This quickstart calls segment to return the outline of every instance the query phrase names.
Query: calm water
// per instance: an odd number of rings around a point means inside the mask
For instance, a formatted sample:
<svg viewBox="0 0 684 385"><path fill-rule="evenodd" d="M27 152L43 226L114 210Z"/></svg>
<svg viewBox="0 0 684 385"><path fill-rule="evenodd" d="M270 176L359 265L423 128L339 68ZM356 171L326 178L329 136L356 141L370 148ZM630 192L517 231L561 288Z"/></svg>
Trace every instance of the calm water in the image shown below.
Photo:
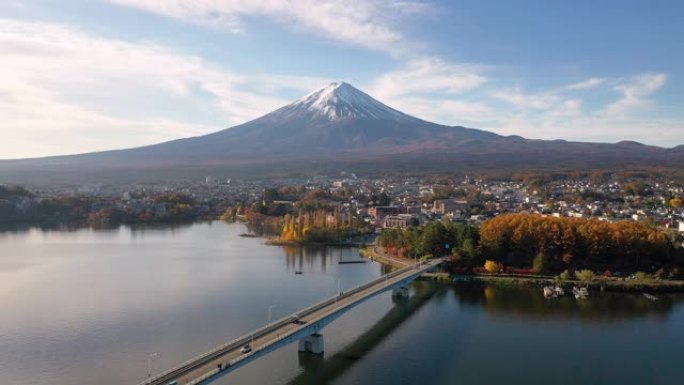
<svg viewBox="0 0 684 385"><path fill-rule="evenodd" d="M269 305L275 319L337 293L338 281L343 291L383 274L383 267L375 263L338 265L339 260L359 259L357 249L301 249L266 246L261 239L241 237L243 225L214 222L171 228L99 230L3 232L0 237L0 384L70 385L87 384L135 384L153 372L172 366L267 323ZM325 328L326 350L324 357L298 354L293 344L228 375L216 384L492 384L504 382L511 384L549 383L554 384L671 384L684 378L681 356L684 346L684 308L681 296L662 296L654 303L639 295L598 295L581 303L569 298L548 303L537 291L472 286L455 288L421 281L413 284L411 299L394 303L388 293L375 297Z"/></svg>

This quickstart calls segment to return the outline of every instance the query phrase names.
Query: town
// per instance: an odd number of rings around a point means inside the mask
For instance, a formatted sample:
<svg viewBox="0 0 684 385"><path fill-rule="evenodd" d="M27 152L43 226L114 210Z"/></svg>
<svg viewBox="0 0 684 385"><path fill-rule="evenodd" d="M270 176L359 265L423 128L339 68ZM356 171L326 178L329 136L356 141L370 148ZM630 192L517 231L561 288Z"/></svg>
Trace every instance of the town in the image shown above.
<svg viewBox="0 0 684 385"><path fill-rule="evenodd" d="M32 224L57 225L69 222L89 224L163 222L218 218L233 208L250 208L262 214L280 216L309 207L335 208L345 217L350 216L363 221L378 231L384 228L406 228L436 221L458 222L478 226L488 219L507 213L529 213L555 217L593 218L603 221L637 221L668 230L680 246L684 229L683 184L674 180L637 177L614 178L566 177L553 180L533 176L506 180L466 176L457 177L437 176L408 177L404 176L375 178L358 177L353 173L342 173L334 177L312 177L307 179L255 180L230 180L207 176L203 181L176 183L164 185L93 185L73 187L28 188L0 184L0 224Z"/></svg>

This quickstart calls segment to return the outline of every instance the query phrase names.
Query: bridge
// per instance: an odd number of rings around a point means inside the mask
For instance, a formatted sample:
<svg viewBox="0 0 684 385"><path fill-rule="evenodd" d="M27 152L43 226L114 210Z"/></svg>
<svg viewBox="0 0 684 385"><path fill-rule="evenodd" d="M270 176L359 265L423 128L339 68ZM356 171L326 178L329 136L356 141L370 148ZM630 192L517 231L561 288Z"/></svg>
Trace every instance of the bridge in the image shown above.
<svg viewBox="0 0 684 385"><path fill-rule="evenodd" d="M207 384L271 352L294 342L299 342L299 350L319 354L324 352L324 342L321 330L347 311L368 299L385 291L392 290L394 296L408 296L408 284L424 273L440 265L446 259L442 258L416 264L400 269L292 314L194 358L174 368L165 371L139 384L141 385L202 385ZM251 351L244 353L241 348L249 344Z"/></svg>

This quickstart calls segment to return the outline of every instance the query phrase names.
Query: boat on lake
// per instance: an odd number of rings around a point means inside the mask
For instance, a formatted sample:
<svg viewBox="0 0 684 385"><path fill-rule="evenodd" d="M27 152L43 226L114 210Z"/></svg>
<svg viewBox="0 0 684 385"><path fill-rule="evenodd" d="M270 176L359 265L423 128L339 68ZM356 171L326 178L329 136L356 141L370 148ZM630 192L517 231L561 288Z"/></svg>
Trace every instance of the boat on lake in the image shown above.
<svg viewBox="0 0 684 385"><path fill-rule="evenodd" d="M574 288L573 286L573 293L576 299L584 299L588 298L589 294L587 288L585 287L579 287L575 286Z"/></svg>
<svg viewBox="0 0 684 385"><path fill-rule="evenodd" d="M657 301L658 299L657 297L651 294L647 293L643 293L644 296L648 299L652 301Z"/></svg>
<svg viewBox="0 0 684 385"><path fill-rule="evenodd" d="M543 293L545 298L555 298L566 295L563 289L563 288L557 285L556 286L548 285L543 287Z"/></svg>

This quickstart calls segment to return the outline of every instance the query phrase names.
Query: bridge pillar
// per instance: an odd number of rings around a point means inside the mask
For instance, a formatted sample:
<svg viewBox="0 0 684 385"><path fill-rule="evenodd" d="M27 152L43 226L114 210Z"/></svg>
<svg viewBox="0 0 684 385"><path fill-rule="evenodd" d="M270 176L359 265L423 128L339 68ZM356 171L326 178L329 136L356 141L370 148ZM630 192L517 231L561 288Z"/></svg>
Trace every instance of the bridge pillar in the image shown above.
<svg viewBox="0 0 684 385"><path fill-rule="evenodd" d="M304 338L299 341L299 346L298 350L301 352L309 352L315 354L322 354L324 351L324 340L322 334L315 333L315 334L308 336Z"/></svg>
<svg viewBox="0 0 684 385"><path fill-rule="evenodd" d="M403 287L399 287L392 289L392 297L399 297L408 298L409 296L409 288L406 286L401 286Z"/></svg>

